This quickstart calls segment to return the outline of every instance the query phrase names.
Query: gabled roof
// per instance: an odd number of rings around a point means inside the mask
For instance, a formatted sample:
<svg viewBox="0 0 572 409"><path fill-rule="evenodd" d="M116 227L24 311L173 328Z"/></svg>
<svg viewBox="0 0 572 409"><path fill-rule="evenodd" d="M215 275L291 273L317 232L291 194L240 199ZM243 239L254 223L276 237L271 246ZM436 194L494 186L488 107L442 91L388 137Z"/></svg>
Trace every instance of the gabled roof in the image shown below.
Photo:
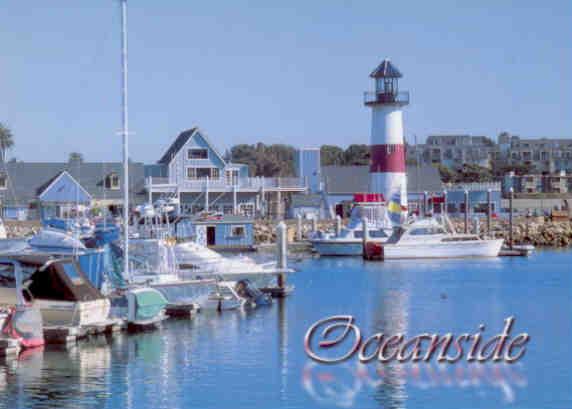
<svg viewBox="0 0 572 409"><path fill-rule="evenodd" d="M178 152L188 141L193 134L198 128L194 127L180 133L175 140L170 146L158 162L160 164L169 164L172 159Z"/></svg>
<svg viewBox="0 0 572 409"><path fill-rule="evenodd" d="M93 199L92 198L91 194L72 176L65 170L59 172L59 173L37 189L36 193L39 198L43 200L42 196L50 190L62 177L66 176L70 178L72 182L78 186L82 190L89 200Z"/></svg>
<svg viewBox="0 0 572 409"><path fill-rule="evenodd" d="M403 76L398 69L387 59L384 59L379 65L370 75L370 77L375 78L400 78Z"/></svg>
<svg viewBox="0 0 572 409"><path fill-rule="evenodd" d="M122 179L123 167L121 162L77 162L72 163L64 162L8 162L0 165L0 172L7 174L7 189L0 191L0 199L4 205L26 205L37 198L38 192L42 191L64 171L68 173L95 199L121 200L123 196L123 182L118 189L104 189L104 178L112 173L117 173ZM129 162L130 192L136 197L143 191L145 182L143 163Z"/></svg>
<svg viewBox="0 0 572 409"><path fill-rule="evenodd" d="M197 127L190 128L192 129L184 131L178 136L158 162L160 164L168 165L177 154L185 145L189 140L193 136L198 133L199 136L204 139L204 140L210 148L223 164L226 164L226 161L216 148L211 142L204 132Z"/></svg>

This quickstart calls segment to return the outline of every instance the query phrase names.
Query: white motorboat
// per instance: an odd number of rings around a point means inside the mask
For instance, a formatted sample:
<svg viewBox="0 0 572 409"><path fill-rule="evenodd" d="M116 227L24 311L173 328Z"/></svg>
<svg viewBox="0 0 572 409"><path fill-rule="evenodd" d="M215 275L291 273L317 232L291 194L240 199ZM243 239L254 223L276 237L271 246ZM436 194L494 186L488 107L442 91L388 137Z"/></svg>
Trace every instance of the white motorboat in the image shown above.
<svg viewBox="0 0 572 409"><path fill-rule="evenodd" d="M504 239L483 239L474 234L459 234L451 230L445 220L439 220L439 218L428 218L413 221L400 227L396 227L394 233L386 242L379 246L368 241L366 252L379 250L381 259L408 259L441 258L493 257L497 257L503 244Z"/></svg>
<svg viewBox="0 0 572 409"><path fill-rule="evenodd" d="M44 345L42 314L37 305L30 304L26 299L24 292L24 276L21 263L15 260L7 258L0 258L0 280L2 285L0 289L1 301L4 305L0 310L0 322L1 336L16 339L23 348L31 348ZM13 304L8 307L7 302Z"/></svg>
<svg viewBox="0 0 572 409"><path fill-rule="evenodd" d="M202 302L216 289L217 279L205 266L199 272L207 277L198 276L185 277L181 274L174 249L174 243L161 239L135 239L130 241L130 271L129 282L134 285L146 285L162 293L169 303L173 305L190 304L197 304L202 307Z"/></svg>
<svg viewBox="0 0 572 409"><path fill-rule="evenodd" d="M174 245L175 256L182 275L186 277L201 275L212 274L233 280L237 280L241 278L254 278L261 279L264 277L274 277L281 273L292 273L294 270L288 268L284 269L279 268L275 261L260 262L250 257L243 255L224 256L215 251L195 242L185 242Z"/></svg>
<svg viewBox="0 0 572 409"><path fill-rule="evenodd" d="M81 269L79 263L71 258L56 258L43 254L23 254L19 255L4 256L0 264L0 273L3 284L0 288L0 303L13 304L17 298L16 287L10 284L14 282L17 269L22 276L23 293L27 303L41 312L43 323L47 326L78 326L107 323L109 319L110 303L90 282Z"/></svg>
<svg viewBox="0 0 572 409"><path fill-rule="evenodd" d="M7 232L3 221L0 217L0 239L6 239L7 237Z"/></svg>
<svg viewBox="0 0 572 409"><path fill-rule="evenodd" d="M385 218L385 205L380 199L374 196L374 200L366 201L363 199L356 200L351 212L348 224L340 230L339 234L332 232L320 232L314 237L309 240L315 251L322 256L361 256L363 252L363 219L367 219L367 227L369 240L373 242L384 243L393 232L389 223Z"/></svg>
<svg viewBox="0 0 572 409"><path fill-rule="evenodd" d="M213 264L204 262L194 268L186 277L182 275L174 250L173 244L166 240L150 239L131 241L130 250L132 261L138 264L132 263L130 283L136 284L144 284L164 295L168 302L172 307L192 304L201 309L212 309L223 310L246 306L252 307L270 304L271 298L259 290L248 279L225 280L213 270ZM253 267L249 265L246 271L253 275ZM206 249L200 245L198 250Z"/></svg>

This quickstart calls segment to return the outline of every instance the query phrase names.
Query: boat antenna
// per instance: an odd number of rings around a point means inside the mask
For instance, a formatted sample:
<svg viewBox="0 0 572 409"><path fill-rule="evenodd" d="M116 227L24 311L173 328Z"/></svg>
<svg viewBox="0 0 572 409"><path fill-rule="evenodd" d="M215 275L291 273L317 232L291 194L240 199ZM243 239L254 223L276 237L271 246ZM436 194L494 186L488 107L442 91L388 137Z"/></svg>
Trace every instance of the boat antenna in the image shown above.
<svg viewBox="0 0 572 409"><path fill-rule="evenodd" d="M121 132L122 136L123 154L123 214L124 246L123 250L124 256L123 262L124 266L124 276L130 279L128 250L129 246L129 181L128 136L128 106L127 77L128 73L127 68L127 0L120 0L121 8L121 21L122 31L121 44L122 78L122 128Z"/></svg>

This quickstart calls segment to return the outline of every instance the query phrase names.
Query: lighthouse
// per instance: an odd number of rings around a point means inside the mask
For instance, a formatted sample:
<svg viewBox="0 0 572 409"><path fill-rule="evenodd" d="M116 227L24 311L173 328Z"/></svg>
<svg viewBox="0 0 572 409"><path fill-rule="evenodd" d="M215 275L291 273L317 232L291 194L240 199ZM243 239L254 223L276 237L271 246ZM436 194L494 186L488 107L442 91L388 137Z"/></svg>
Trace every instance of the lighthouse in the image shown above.
<svg viewBox="0 0 572 409"><path fill-rule="evenodd" d="M365 105L372 108L372 119L370 145L370 177L369 188L371 193L381 193L387 202L394 193L400 192L401 204L406 206L407 202L406 174L402 108L409 103L409 92L399 90L399 80L402 76L401 72L386 58L369 76L375 80L375 90L371 92L365 92L364 99Z"/></svg>

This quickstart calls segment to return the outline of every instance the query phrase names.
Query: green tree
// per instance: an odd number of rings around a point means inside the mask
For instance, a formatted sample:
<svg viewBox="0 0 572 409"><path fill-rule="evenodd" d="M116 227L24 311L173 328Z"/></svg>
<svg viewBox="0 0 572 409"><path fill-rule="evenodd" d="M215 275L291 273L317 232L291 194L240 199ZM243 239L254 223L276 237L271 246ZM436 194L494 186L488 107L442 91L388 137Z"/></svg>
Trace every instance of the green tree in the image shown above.
<svg viewBox="0 0 572 409"><path fill-rule="evenodd" d="M294 167L294 161L295 149L291 146L282 144L266 145L262 143L258 143L254 145L242 144L233 146L229 152L233 162L240 163L248 165L251 176L281 177L293 176L295 174Z"/></svg>
<svg viewBox="0 0 572 409"><path fill-rule="evenodd" d="M344 153L344 165L350 166L353 165L368 165L370 160L370 149L368 145L362 144L353 144L348 146Z"/></svg>
<svg viewBox="0 0 572 409"><path fill-rule="evenodd" d="M322 145L320 149L320 153L321 163L322 166L328 166L335 165L339 166L344 164L344 153L343 149L337 146L333 145Z"/></svg>
<svg viewBox="0 0 572 409"><path fill-rule="evenodd" d="M13 135L10 129L2 123L0 123L0 151L1 159L4 163L6 160L7 151L12 148L14 144Z"/></svg>
<svg viewBox="0 0 572 409"><path fill-rule="evenodd" d="M462 183L485 182L494 180L493 172L489 169L475 164L465 164L461 169L452 169L442 164L439 164L438 168L442 182L447 183Z"/></svg>

